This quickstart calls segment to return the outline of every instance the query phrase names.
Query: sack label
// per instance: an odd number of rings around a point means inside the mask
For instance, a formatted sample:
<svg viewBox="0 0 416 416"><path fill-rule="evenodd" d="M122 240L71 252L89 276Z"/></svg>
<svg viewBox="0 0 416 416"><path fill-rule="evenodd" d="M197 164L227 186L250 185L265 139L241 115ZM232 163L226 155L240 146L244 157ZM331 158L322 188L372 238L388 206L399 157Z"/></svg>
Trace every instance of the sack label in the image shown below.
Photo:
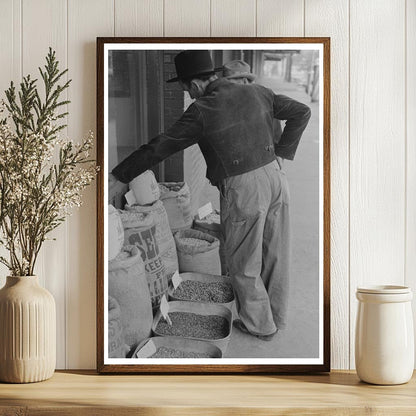
<svg viewBox="0 0 416 416"><path fill-rule="evenodd" d="M152 356L152 355L156 353L157 350L153 340L149 340L140 350L140 351L137 352L136 357L140 354L140 356L147 358Z"/></svg>
<svg viewBox="0 0 416 416"><path fill-rule="evenodd" d="M169 312L169 305L165 295L163 295L161 299L160 308L161 313L165 320L172 326L172 322L168 314Z"/></svg>
<svg viewBox="0 0 416 416"><path fill-rule="evenodd" d="M126 200L128 204L129 205L131 206L137 203L134 193L132 190L129 190L125 195Z"/></svg>
<svg viewBox="0 0 416 416"><path fill-rule="evenodd" d="M128 238L129 244L134 245L138 247L141 253L142 260L145 262L152 260L159 255L159 248L156 242L155 236L156 234L156 227L152 226L151 228L140 231L132 230L132 232Z"/></svg>
<svg viewBox="0 0 416 416"><path fill-rule="evenodd" d="M199 220L201 220L213 212L213 208L211 202L210 202L198 209L197 215Z"/></svg>
<svg viewBox="0 0 416 416"><path fill-rule="evenodd" d="M172 277L172 283L175 291L178 288L182 281L182 279L178 271L175 271L175 272Z"/></svg>

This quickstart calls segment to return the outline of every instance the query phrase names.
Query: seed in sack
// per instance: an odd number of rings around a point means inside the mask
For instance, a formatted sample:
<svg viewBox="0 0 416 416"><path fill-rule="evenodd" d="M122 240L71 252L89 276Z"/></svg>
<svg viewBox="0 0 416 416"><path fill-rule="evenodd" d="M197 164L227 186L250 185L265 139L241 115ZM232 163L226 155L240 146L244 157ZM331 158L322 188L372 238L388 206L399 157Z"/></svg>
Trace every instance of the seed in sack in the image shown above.
<svg viewBox="0 0 416 416"><path fill-rule="evenodd" d="M176 349L162 346L156 349L158 350L150 357L148 358L211 358L209 354L189 351L190 352L183 351Z"/></svg>
<svg viewBox="0 0 416 416"><path fill-rule="evenodd" d="M160 188L161 193L166 193L171 191L175 192L179 192L182 188L182 186L180 185L172 185L168 186L160 184L159 185L159 190Z"/></svg>
<svg viewBox="0 0 416 416"><path fill-rule="evenodd" d="M169 191L169 190L170 189L165 186L159 183L159 188L161 192L161 193L165 193Z"/></svg>
<svg viewBox="0 0 416 416"><path fill-rule="evenodd" d="M203 282L188 280L184 280L173 293L173 297L177 299L191 301L213 303L226 303L231 302L234 298L233 290L231 284L223 282Z"/></svg>
<svg viewBox="0 0 416 416"><path fill-rule="evenodd" d="M179 192L181 190L182 186L178 185L175 185L171 186L168 188L170 191Z"/></svg>
<svg viewBox="0 0 416 416"><path fill-rule="evenodd" d="M229 333L229 323L224 317L216 315L200 315L188 312L170 312L169 316L172 322L172 326L163 318L161 318L156 327L155 332L161 335L169 335L213 340L225 338Z"/></svg>
<svg viewBox="0 0 416 416"><path fill-rule="evenodd" d="M200 248L205 246L209 246L210 243L207 241L202 239L192 238L181 238L180 241L184 244L185 244L189 246L195 246Z"/></svg>

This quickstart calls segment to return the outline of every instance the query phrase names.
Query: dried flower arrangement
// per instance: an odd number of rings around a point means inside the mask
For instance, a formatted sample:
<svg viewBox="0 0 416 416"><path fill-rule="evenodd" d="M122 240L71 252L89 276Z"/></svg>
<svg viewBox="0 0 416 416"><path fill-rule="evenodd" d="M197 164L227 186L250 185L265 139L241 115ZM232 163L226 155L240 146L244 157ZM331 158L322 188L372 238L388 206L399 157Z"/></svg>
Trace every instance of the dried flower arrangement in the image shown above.
<svg viewBox="0 0 416 416"><path fill-rule="evenodd" d="M82 191L94 180L97 170L95 162L89 155L93 145L92 133L79 144L60 138L59 132L67 126L58 122L69 113L60 111L70 101L60 99L61 94L69 87L70 80L60 85L60 81L68 69L60 72L54 50L49 48L44 69L38 68L44 84L44 94L42 98L37 88L37 80L27 75L20 84L20 91L16 91L13 81L6 91L7 102L0 103L0 244L8 250L10 258L0 257L0 262L7 266L13 276L31 276L41 247L50 232L60 225L70 213L71 207L80 207Z"/></svg>

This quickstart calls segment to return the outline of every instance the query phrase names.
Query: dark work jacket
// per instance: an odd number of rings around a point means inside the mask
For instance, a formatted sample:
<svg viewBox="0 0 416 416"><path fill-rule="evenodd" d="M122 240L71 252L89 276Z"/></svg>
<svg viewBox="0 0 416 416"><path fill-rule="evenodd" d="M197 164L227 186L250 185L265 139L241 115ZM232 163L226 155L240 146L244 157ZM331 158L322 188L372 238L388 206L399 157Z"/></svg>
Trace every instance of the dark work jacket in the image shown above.
<svg viewBox="0 0 416 416"><path fill-rule="evenodd" d="M286 96L274 94L271 90L257 84L234 84L225 79L218 79L209 84L204 95L191 104L179 120L165 132L152 139L149 143L142 146L114 168L112 172L118 180L127 183L143 172L171 155L192 145L198 143L207 163L207 177L212 184L217 184L224 178L241 174L263 166L274 160L276 155L286 159L293 160L299 141L310 117L309 107ZM287 121L283 133L278 143L273 142L273 118Z"/></svg>

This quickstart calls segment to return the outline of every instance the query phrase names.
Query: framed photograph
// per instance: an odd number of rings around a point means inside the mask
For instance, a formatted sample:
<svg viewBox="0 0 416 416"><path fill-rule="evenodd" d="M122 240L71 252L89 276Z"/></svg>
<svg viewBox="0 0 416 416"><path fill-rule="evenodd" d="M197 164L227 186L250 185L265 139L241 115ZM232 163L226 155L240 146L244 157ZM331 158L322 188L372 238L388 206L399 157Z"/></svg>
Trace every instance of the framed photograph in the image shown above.
<svg viewBox="0 0 416 416"><path fill-rule="evenodd" d="M97 38L97 159L100 166L97 194L97 366L100 373L264 373L330 372L330 38Z"/></svg>

